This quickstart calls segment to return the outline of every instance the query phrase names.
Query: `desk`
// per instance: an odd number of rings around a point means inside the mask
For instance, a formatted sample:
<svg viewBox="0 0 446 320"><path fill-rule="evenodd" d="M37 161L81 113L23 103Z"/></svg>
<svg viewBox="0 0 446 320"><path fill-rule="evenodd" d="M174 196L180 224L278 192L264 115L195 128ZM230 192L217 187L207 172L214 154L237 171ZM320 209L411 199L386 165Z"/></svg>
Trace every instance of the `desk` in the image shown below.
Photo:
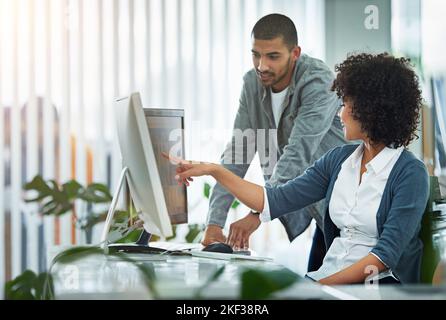
<svg viewBox="0 0 446 320"><path fill-rule="evenodd" d="M174 256L146 255L138 261L153 266L156 278L156 288L161 299L194 299L197 291L221 266L225 266L223 274L214 282L202 292L202 297L206 299L240 299L240 275L245 268L256 268L266 270L277 270L283 267L273 262L240 260L233 261L187 256ZM54 279L55 295L56 299L150 299L154 298L145 285L141 274L134 264L103 255L97 254L81 258L70 264L56 264L53 268L52 272ZM293 296L294 299L333 299L334 297L324 291L321 286L311 281L302 278L296 283L297 291ZM53 248L50 257L61 251L61 248Z"/></svg>
<svg viewBox="0 0 446 320"><path fill-rule="evenodd" d="M202 292L202 299L240 299L240 275L245 268L256 268L266 270L277 270L283 267L273 262L257 261L235 261L219 260L188 256L173 256L146 255L138 261L152 265L157 279L156 286L160 299L194 299L197 291L221 266L225 266L223 274L214 282ZM76 260L72 265L56 264L53 269L56 299L154 299L152 293L148 290L138 269L134 264L103 255L93 255ZM401 286L382 285L378 287L359 285L323 286L308 280L301 278L294 285L277 293L274 297L280 299L313 299L378 300L383 299L387 300L398 299L423 300L446 299L446 287L441 288L423 285ZM52 252L52 256L62 249L56 247Z"/></svg>

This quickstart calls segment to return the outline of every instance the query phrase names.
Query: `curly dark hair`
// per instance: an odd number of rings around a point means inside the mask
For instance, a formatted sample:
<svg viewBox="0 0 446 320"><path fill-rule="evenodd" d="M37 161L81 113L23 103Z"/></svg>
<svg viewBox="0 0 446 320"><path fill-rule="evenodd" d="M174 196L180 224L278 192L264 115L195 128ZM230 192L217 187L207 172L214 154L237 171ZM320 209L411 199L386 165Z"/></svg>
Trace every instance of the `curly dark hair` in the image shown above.
<svg viewBox="0 0 446 320"><path fill-rule="evenodd" d="M419 87L418 77L412 69L410 63L410 59L393 57L387 53L371 54L362 53L354 55L349 55L345 61L334 68L338 73L331 90L336 92L339 98L348 98L352 104L352 116L361 123L362 130L373 143L382 143L388 147L396 148L402 146L406 147L414 138L418 138L416 132L420 116L420 111L423 101Z"/></svg>

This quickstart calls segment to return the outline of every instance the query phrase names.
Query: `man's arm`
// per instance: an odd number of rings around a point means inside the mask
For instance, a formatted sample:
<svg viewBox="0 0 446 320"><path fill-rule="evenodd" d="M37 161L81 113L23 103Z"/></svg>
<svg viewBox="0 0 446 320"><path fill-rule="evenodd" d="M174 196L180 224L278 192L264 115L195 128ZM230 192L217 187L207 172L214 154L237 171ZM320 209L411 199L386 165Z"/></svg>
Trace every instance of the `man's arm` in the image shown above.
<svg viewBox="0 0 446 320"><path fill-rule="evenodd" d="M238 176L242 178L244 177L254 156L256 151L255 140L255 132L252 128L250 117L247 110L246 97L246 84L244 84L240 97L239 104L239 108L235 119L231 141L227 145L221 157L221 164L227 169ZM207 220L207 225L215 225L223 228L227 218L227 214L235 198L227 190L217 183L213 189L211 196ZM243 134L245 134L246 140L244 144Z"/></svg>

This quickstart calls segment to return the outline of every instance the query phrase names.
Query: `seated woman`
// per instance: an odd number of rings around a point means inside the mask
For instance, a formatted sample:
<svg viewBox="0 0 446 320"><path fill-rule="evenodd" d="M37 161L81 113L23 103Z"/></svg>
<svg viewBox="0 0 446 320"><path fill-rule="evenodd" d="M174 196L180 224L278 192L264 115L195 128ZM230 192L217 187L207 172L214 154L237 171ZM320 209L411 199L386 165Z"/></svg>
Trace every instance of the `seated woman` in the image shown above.
<svg viewBox="0 0 446 320"><path fill-rule="evenodd" d="M362 140L362 143L342 146L331 150L318 160L300 176L278 187L263 187L246 181L220 166L215 164L176 160L178 165L176 179L188 186L192 176L211 175L242 202L259 213L262 222L271 220L325 198L326 210L324 221L324 237L328 250L321 267L307 276L323 284L340 284L363 283L375 275L375 279L386 279L386 283L415 283L419 281L422 252L422 243L419 237L422 216L428 199L428 174L423 163L410 152L406 148L416 135L422 99L417 76L410 67L407 59L393 57L385 53L376 55L366 54L352 55L336 67L337 75L332 88L344 100L340 113L346 140Z"/></svg>

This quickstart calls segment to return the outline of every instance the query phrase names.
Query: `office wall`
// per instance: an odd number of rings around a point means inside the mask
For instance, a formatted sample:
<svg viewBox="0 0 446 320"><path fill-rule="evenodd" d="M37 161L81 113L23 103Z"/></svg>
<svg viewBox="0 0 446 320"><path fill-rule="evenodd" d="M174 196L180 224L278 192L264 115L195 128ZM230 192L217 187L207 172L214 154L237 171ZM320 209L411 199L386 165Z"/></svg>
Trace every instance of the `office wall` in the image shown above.
<svg viewBox="0 0 446 320"><path fill-rule="evenodd" d="M343 61L349 52L372 52L376 53L385 51L390 52L391 48L391 1L387 0L325 0L325 39L326 61L329 66L334 70L335 64Z"/></svg>

